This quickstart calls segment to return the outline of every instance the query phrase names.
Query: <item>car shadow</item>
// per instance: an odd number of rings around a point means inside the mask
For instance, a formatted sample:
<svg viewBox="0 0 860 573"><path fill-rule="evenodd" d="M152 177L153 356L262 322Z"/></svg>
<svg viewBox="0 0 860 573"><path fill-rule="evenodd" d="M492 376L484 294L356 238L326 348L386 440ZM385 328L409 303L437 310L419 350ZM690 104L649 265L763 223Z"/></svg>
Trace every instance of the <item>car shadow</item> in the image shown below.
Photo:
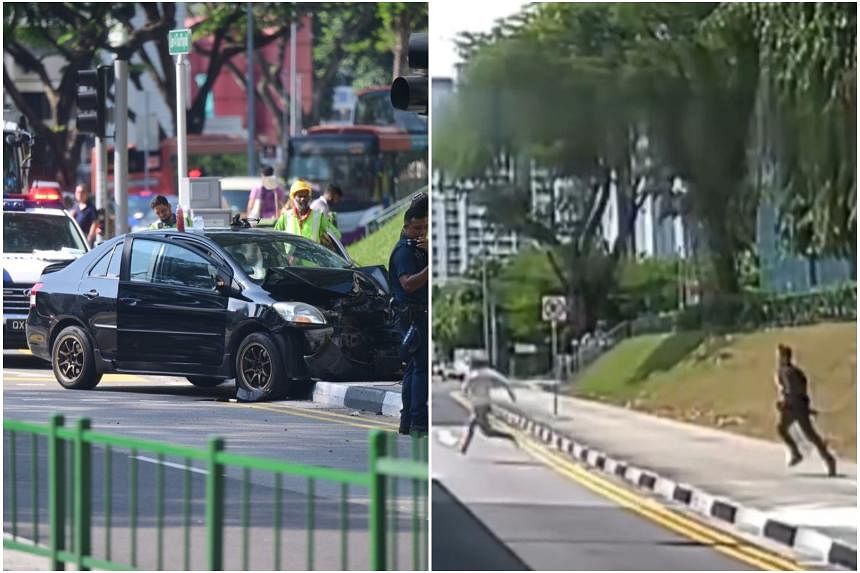
<svg viewBox="0 0 860 573"><path fill-rule="evenodd" d="M51 370L51 366L50 362L29 354L19 353L16 351L3 351L3 368L26 369Z"/></svg>
<svg viewBox="0 0 860 573"><path fill-rule="evenodd" d="M193 398L197 401L213 401L226 402L237 398L237 388L235 382L226 380L224 384L211 388L202 388L194 386L189 382L187 386L167 386L156 383L147 385L133 384L112 385L98 386L91 392L126 393L165 396L179 396ZM250 402L266 402L271 403L307 400L312 397L312 393L303 388L299 394L289 396L286 400L243 399L240 395L237 400L241 403Z"/></svg>
<svg viewBox="0 0 860 573"><path fill-rule="evenodd" d="M211 401L235 397L235 384L227 383L211 388L199 388L188 382L188 386L167 386L156 383L147 385L126 384L98 386L91 392L128 393L154 395L193 397L205 401Z"/></svg>

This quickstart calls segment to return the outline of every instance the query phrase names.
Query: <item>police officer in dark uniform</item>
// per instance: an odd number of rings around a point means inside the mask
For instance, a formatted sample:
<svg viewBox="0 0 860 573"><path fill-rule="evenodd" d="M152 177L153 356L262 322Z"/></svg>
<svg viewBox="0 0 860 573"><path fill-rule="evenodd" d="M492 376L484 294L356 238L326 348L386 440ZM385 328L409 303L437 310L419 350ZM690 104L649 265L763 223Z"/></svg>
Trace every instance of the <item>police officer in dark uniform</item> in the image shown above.
<svg viewBox="0 0 860 573"><path fill-rule="evenodd" d="M776 376L776 383L779 390L779 398L777 404L779 419L777 430L780 436L788 447L791 455L788 465L793 466L801 462L802 456L796 443L791 436L788 430L793 423L797 422L805 436L815 447L827 466L829 476L836 476L836 461L833 455L829 452L825 443L812 424L811 416L814 412L810 406L810 401L807 388L808 382L804 372L792 363L792 349L785 345L778 345L778 366Z"/></svg>
<svg viewBox="0 0 860 573"><path fill-rule="evenodd" d="M428 196L423 194L414 198L404 217L404 224L400 239L392 252L389 262L389 280L394 298L402 340L402 353L406 362L402 390L402 404L399 434L425 435L428 427L429 358L428 345L428 321L429 275L427 233L428 225Z"/></svg>

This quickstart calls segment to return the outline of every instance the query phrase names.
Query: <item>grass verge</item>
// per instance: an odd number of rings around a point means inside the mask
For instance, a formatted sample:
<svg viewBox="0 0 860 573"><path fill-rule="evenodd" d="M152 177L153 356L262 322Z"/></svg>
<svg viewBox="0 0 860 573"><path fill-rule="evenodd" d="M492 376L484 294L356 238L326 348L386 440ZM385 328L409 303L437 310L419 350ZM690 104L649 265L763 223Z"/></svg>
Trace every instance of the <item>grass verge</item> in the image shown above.
<svg viewBox="0 0 860 573"><path fill-rule="evenodd" d="M856 460L856 322L846 323L828 323L805 327L774 329L740 335L707 335L701 332L677 333L637 337L623 342L588 368L578 379L572 390L575 395L625 406L680 420L776 441L774 368L777 343L786 343L795 349L796 362L808 375L813 406L820 412L815 423L841 456Z"/></svg>
<svg viewBox="0 0 860 573"><path fill-rule="evenodd" d="M393 217L375 232L348 246L347 250L350 256L359 266L383 265L387 268L389 258L395 244L399 239L401 230L403 226L403 213L401 212Z"/></svg>

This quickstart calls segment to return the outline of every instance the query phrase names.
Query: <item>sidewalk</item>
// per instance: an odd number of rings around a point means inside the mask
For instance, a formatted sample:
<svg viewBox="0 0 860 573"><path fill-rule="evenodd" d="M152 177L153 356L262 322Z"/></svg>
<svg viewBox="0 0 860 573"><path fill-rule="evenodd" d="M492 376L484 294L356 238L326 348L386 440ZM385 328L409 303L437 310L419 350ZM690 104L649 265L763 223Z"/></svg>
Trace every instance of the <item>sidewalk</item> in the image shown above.
<svg viewBox="0 0 860 573"><path fill-rule="evenodd" d="M397 382L348 382L338 383L321 381L315 383L312 395L312 401L330 407L339 407L365 411L386 416L399 417L401 406L401 384Z"/></svg>
<svg viewBox="0 0 860 573"><path fill-rule="evenodd" d="M816 559L856 569L857 511L856 464L839 459L838 478L827 478L824 465L813 451L804 452L805 461L791 469L786 468L784 447L779 444L661 418L638 412L595 402L559 396L559 416L553 416L553 395L530 387L516 386L517 402L512 404L502 390L494 390L495 409L510 423L519 425L547 443L554 444L598 470L612 473L674 501L683 503L693 510L728 522L745 531L780 542Z"/></svg>

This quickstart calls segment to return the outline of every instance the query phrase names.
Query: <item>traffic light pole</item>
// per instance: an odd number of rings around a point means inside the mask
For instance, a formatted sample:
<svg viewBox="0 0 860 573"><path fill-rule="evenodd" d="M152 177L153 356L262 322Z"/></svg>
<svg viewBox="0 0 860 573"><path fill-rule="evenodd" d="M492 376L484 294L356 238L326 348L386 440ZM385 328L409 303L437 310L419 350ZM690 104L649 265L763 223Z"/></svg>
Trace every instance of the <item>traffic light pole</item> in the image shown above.
<svg viewBox="0 0 860 573"><path fill-rule="evenodd" d="M97 210L105 210L109 202L107 191L107 167L106 163L107 159L106 152L105 138L97 136L95 138L95 163L92 167L95 177L95 202ZM106 233L103 238L108 238ZM108 229L104 229L105 233Z"/></svg>
<svg viewBox="0 0 860 573"><path fill-rule="evenodd" d="M115 127L114 166L114 198L116 206L116 235L128 233L128 108L127 94L128 88L128 60L116 59L114 63L115 89L115 113L114 117Z"/></svg>

